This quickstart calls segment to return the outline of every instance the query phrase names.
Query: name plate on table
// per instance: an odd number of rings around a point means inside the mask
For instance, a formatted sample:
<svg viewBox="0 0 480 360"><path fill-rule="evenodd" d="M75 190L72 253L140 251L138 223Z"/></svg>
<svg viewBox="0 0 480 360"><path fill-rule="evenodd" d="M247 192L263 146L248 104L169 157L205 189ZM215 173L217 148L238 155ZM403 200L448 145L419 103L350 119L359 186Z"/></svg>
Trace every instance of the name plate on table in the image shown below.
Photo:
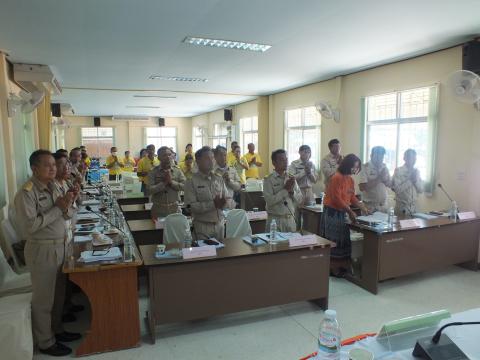
<svg viewBox="0 0 480 360"><path fill-rule="evenodd" d="M422 224L420 220L418 219L406 219L404 220L400 220L399 225L400 223L400 228L403 229L416 228L421 227Z"/></svg>
<svg viewBox="0 0 480 360"><path fill-rule="evenodd" d="M469 212L462 212L458 213L458 216L459 220L467 220L476 219L476 215L475 212L471 211Z"/></svg>
<svg viewBox="0 0 480 360"><path fill-rule="evenodd" d="M316 235L312 234L308 235L305 235L301 236L293 237L289 239L289 247L294 247L311 245L315 245L317 244L317 240Z"/></svg>
<svg viewBox="0 0 480 360"><path fill-rule="evenodd" d="M165 219L166 218L157 218L159 219L155 220L155 229L164 229Z"/></svg>
<svg viewBox="0 0 480 360"><path fill-rule="evenodd" d="M216 247L214 246L203 246L199 247L195 247L187 248L182 249L183 260L184 259L191 259L207 257L213 257L217 256Z"/></svg>
<svg viewBox="0 0 480 360"><path fill-rule="evenodd" d="M145 210L151 210L151 209L153 205L153 203L145 203Z"/></svg>
<svg viewBox="0 0 480 360"><path fill-rule="evenodd" d="M249 221L256 220L265 220L267 217L268 216L266 211L259 211L257 212L247 212L247 217Z"/></svg>

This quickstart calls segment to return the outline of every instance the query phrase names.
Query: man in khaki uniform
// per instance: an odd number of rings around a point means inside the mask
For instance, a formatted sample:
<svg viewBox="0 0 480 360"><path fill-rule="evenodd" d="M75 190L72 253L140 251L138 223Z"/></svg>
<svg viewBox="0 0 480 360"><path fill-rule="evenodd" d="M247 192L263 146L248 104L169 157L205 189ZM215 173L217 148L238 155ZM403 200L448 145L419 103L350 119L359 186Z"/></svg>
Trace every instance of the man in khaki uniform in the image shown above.
<svg viewBox="0 0 480 360"><path fill-rule="evenodd" d="M313 192L312 187L317 181L318 177L314 164L310 160L311 154L311 150L310 146L306 145L301 145L299 151L300 159L296 160L292 162L288 169L288 174L294 176L299 186L303 196L303 203L307 205L311 203L315 203L315 196Z"/></svg>
<svg viewBox="0 0 480 360"><path fill-rule="evenodd" d="M68 212L73 202L73 194L69 192L62 196L53 183L56 173L55 160L50 152L46 150L36 150L30 157L30 164L33 174L31 178L17 193L15 197L16 219L18 228L24 230L22 235L26 238L25 255L25 260L31 275L32 289L32 324L34 337L41 352L55 356L63 356L71 353L71 349L60 342L78 340L81 335L63 331L61 320L63 310L65 291L65 276L62 272L64 257L66 228L65 221L68 217Z"/></svg>
<svg viewBox="0 0 480 360"><path fill-rule="evenodd" d="M73 148L70 152L70 157L71 173L73 177L73 180L78 183L81 184L83 183L84 177L79 168L81 164L81 149L77 147Z"/></svg>
<svg viewBox="0 0 480 360"><path fill-rule="evenodd" d="M183 190L186 179L181 170L177 167L172 165L171 158L172 152L168 147L163 146L158 149L157 154L161 164L153 168L148 174L148 179L147 184L148 193L152 198L153 205L151 211L151 215L154 220L160 217L165 217L171 214L180 212L179 204L180 200L179 192Z"/></svg>
<svg viewBox="0 0 480 360"><path fill-rule="evenodd" d="M194 235L196 239L206 239L213 237L219 240L223 240L224 236L224 216L223 209L230 209L234 208L234 202L232 198L228 197L228 191L225 185L223 178L213 173L213 154L210 147L204 146L194 154L198 168L198 172L194 173L191 179L187 180L185 187L185 203L191 210L193 218Z"/></svg>
<svg viewBox="0 0 480 360"><path fill-rule="evenodd" d="M391 186L391 182L389 170L383 162L386 151L384 147L380 146L374 146L371 151L371 160L362 166L359 176L359 188L362 192L362 201L370 212L380 211L386 212L387 194L387 188Z"/></svg>
<svg viewBox="0 0 480 360"><path fill-rule="evenodd" d="M321 160L320 169L323 176L324 183L325 187L324 191L326 191L330 178L336 173L337 169L343 158L340 153L341 149L340 143L338 139L333 139L329 141L328 145L330 152L328 155Z"/></svg>
<svg viewBox="0 0 480 360"><path fill-rule="evenodd" d="M269 231L272 219L276 220L278 231L287 232L294 232L297 227L294 216L296 208L302 203L303 197L299 187L294 176L288 176L287 172L288 158L285 150L280 149L273 152L271 158L275 170L264 179L263 192L266 204L266 208L268 215L266 226L266 231Z"/></svg>
<svg viewBox="0 0 480 360"><path fill-rule="evenodd" d="M219 176L223 178L228 191L227 193L227 197L234 198L234 193L240 191L241 187L241 183L240 178L235 168L231 167L227 165L227 151L225 147L218 145L214 151L214 155L216 163L214 167L214 173Z"/></svg>

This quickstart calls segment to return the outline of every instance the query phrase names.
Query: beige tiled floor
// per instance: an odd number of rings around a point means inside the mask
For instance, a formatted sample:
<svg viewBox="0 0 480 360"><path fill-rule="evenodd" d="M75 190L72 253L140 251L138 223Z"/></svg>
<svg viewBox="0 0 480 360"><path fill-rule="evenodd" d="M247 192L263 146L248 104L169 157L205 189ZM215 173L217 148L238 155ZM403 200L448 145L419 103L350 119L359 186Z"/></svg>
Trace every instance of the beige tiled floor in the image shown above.
<svg viewBox="0 0 480 360"><path fill-rule="evenodd" d="M134 360L161 359L261 359L292 360L297 359L314 351L316 346L316 337L322 313L315 305L307 302L297 303L217 317L200 321L162 326L157 328L157 341L155 345L151 345L145 336L146 330L142 321L143 342L140 348L85 357L89 359L130 359ZM406 316L444 308L454 312L480 307L480 273L470 271L457 267L450 267L439 271L421 274L388 281L381 284L379 294L375 296L344 280L330 278L330 307L337 310L344 338L368 331L375 331L385 322ZM143 288L140 300L140 309L142 319L148 302ZM37 353L34 359L45 359L50 358ZM85 314L79 322L81 327L87 321Z"/></svg>

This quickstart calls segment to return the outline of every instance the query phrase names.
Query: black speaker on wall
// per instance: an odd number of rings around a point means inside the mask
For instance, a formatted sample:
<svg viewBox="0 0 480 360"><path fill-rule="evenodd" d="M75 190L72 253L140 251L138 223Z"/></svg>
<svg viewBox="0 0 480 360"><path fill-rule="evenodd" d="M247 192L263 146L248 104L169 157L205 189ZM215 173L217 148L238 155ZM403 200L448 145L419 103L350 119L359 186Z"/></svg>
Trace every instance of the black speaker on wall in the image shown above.
<svg viewBox="0 0 480 360"><path fill-rule="evenodd" d="M232 109L224 109L224 120L227 121L232 121Z"/></svg>
<svg viewBox="0 0 480 360"><path fill-rule="evenodd" d="M101 125L100 117L94 117L94 126L96 127L100 127Z"/></svg>
<svg viewBox="0 0 480 360"><path fill-rule="evenodd" d="M161 127L165 126L165 118L159 117L158 120L158 126Z"/></svg>
<svg viewBox="0 0 480 360"><path fill-rule="evenodd" d="M59 103L51 103L51 112L53 117L61 117L61 104Z"/></svg>
<svg viewBox="0 0 480 360"><path fill-rule="evenodd" d="M468 70L480 75L480 38L472 41L468 42L463 45L463 66L462 66L464 70Z"/></svg>

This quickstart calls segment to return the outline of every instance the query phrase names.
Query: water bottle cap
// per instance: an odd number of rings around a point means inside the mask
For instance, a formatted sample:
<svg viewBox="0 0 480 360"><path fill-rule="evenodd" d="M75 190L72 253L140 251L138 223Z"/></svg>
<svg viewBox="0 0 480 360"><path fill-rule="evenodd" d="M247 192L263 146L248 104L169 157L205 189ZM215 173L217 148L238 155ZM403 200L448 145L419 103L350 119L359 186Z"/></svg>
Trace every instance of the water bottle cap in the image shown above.
<svg viewBox="0 0 480 360"><path fill-rule="evenodd" d="M336 311L331 309L329 309L325 311L325 317L331 319L336 319Z"/></svg>

